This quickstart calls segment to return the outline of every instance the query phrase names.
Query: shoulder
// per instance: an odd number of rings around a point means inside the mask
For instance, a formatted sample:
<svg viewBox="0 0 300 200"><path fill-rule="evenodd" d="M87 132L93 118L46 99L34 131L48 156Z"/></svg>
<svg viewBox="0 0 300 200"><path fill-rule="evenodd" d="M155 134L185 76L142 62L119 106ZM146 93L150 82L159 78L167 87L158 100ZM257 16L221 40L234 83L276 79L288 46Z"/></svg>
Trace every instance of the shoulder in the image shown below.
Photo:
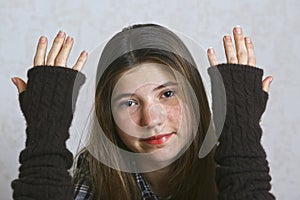
<svg viewBox="0 0 300 200"><path fill-rule="evenodd" d="M74 183L82 181L82 179L86 179L91 180L91 176L89 164L89 156L90 156L89 152L85 149L83 149L75 158L73 173L73 177Z"/></svg>
<svg viewBox="0 0 300 200"><path fill-rule="evenodd" d="M90 155L88 151L84 149L76 156L76 161L74 166L73 175L73 181L75 185L75 199L82 199L86 200L88 199L92 199L93 193L93 185L92 176L89 163L89 157Z"/></svg>

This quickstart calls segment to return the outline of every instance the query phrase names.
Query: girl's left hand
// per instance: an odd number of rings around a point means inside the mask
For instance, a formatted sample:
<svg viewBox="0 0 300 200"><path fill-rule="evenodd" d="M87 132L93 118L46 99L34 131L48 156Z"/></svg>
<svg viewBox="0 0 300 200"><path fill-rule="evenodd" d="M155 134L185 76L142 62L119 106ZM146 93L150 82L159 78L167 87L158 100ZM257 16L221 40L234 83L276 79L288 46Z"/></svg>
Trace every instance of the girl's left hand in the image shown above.
<svg viewBox="0 0 300 200"><path fill-rule="evenodd" d="M255 67L256 65L256 58L254 52L254 47L252 42L250 38L248 37L244 37L242 30L242 28L237 26L233 28L233 34L235 46L235 50L234 48L231 36L226 34L223 38L223 42L227 63L234 64L238 64L251 66ZM214 66L219 64L214 50L213 48L209 48L207 52L208 58L211 66ZM266 92L268 92L270 85L272 81L272 76L267 76L262 82L262 89Z"/></svg>

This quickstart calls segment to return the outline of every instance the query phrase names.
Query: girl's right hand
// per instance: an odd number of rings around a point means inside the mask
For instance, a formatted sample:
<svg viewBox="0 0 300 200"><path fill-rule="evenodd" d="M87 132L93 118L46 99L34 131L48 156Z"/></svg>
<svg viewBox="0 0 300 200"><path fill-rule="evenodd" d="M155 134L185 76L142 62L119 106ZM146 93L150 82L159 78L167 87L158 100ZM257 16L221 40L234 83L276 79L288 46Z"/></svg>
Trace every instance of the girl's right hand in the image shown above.
<svg viewBox="0 0 300 200"><path fill-rule="evenodd" d="M41 36L38 43L36 52L34 57L34 61L33 63L34 67L45 66L43 65L49 66L53 66L66 67L67 63L67 60L72 48L74 41L74 39L69 36L67 38L65 32L61 31L59 31L53 42L52 46L47 56L46 55L48 41L46 37L45 36ZM72 69L79 71L81 70L87 59L87 55L88 55L86 51L82 51ZM12 78L13 83L15 84L17 88L19 93L20 93L26 90L26 83L22 79L18 77L13 77L15 78Z"/></svg>

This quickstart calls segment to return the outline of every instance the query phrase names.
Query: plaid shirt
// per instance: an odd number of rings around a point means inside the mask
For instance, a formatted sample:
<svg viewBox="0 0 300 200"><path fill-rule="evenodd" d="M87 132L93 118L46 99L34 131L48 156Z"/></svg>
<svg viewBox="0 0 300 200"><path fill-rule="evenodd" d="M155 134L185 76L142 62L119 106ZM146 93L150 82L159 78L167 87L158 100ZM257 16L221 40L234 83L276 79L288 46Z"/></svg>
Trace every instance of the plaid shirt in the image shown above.
<svg viewBox="0 0 300 200"><path fill-rule="evenodd" d="M77 167L74 175L75 191L75 200L94 200L94 196L91 187L92 180L90 174L88 173L89 169L85 158L86 154L82 153L79 157L77 163ZM142 196L142 200L158 200L162 199L160 198L153 193L150 189L150 188L146 182L143 178L141 174L137 173L135 173L136 180L139 187L141 191ZM171 199L171 197L168 197L167 200Z"/></svg>
<svg viewBox="0 0 300 200"><path fill-rule="evenodd" d="M150 189L148 185L144 179L142 178L141 174L137 173L135 174L136 180L137 182L142 194L142 200L160 200L160 198L155 195ZM93 194L88 186L83 184L77 184L75 188L75 200L94 200L94 198ZM169 199L171 199L171 197L166 198Z"/></svg>

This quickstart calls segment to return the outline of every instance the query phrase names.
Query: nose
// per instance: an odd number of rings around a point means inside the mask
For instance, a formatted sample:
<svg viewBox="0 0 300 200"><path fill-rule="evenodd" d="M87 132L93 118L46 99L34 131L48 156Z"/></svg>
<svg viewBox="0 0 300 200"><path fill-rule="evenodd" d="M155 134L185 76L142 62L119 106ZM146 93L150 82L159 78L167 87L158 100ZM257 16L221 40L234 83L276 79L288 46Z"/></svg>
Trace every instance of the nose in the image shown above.
<svg viewBox="0 0 300 200"><path fill-rule="evenodd" d="M145 105L141 110L140 122L140 126L149 128L153 128L162 125L166 119L166 111L164 107L160 104L153 104L149 105Z"/></svg>

